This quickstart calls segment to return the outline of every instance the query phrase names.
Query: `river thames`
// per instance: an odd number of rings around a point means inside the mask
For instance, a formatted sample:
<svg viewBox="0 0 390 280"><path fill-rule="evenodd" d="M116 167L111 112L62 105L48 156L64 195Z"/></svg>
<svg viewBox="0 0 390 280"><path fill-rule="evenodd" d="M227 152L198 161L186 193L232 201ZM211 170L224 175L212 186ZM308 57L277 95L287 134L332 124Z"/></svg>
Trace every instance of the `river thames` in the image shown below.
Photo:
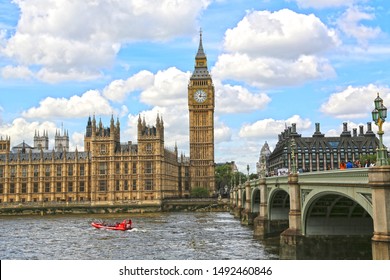
<svg viewBox="0 0 390 280"><path fill-rule="evenodd" d="M1 224L0 231L0 259L5 260L274 260L279 259L278 239L265 242L253 238L253 229L243 225L229 213L221 212L195 212L165 213L125 214L62 215L38 216L14 216L0 217ZM134 229L127 232L95 229L90 225L92 221L105 221L110 222L119 221L132 218Z"/></svg>

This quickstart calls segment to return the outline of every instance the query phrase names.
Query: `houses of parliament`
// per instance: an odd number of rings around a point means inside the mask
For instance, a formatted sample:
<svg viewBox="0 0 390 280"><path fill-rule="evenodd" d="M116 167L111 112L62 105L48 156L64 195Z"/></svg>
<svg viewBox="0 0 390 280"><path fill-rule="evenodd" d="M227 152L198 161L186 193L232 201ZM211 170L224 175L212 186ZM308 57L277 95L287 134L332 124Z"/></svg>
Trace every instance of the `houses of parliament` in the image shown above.
<svg viewBox="0 0 390 280"><path fill-rule="evenodd" d="M154 204L159 205L164 198L189 196L194 188L205 188L211 196L215 191L214 158L214 109L215 105L214 86L207 67L207 60L202 43L202 34L200 34L199 46L195 58L195 67L188 84L189 134L190 156L179 155L177 146L170 150L164 146L164 122L162 116L157 115L154 124L148 124L139 116L137 130L137 142L120 143L120 122L112 117L108 126L104 126L101 121L97 122L94 116L88 118L84 138L84 151L69 151L69 139L68 132L63 130L55 132L54 148L50 148L48 131L35 132L32 146L24 142L11 148L10 136L1 136L0 141L0 205L10 203L59 202L89 202L93 205L106 204Z"/></svg>

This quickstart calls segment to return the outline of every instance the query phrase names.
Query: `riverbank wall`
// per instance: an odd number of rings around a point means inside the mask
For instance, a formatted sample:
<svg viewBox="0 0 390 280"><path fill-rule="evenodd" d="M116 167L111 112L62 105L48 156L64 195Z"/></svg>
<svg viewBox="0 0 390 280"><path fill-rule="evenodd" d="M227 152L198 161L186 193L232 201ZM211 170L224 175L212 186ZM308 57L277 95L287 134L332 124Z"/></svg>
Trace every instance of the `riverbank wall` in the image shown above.
<svg viewBox="0 0 390 280"><path fill-rule="evenodd" d="M165 199L161 201L154 201L144 202L112 203L110 204L102 202L95 203L81 202L74 203L66 202L48 202L16 203L10 203L1 205L0 210L0 216L19 215L44 215L67 214L101 214L124 213L140 213L163 212L199 212L203 211L214 212L224 212L229 210L228 200L209 198L204 199Z"/></svg>

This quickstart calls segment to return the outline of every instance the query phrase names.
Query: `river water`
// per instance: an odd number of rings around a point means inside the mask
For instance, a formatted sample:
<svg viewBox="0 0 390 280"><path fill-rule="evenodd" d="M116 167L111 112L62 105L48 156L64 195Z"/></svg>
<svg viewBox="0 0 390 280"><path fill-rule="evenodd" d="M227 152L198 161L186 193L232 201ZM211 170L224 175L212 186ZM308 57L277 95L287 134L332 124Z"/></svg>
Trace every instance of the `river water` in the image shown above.
<svg viewBox="0 0 390 280"><path fill-rule="evenodd" d="M279 259L277 242L269 241L265 242L253 238L253 229L243 225L229 213L217 212L183 212L181 213L163 213L125 214L28 216L0 217L0 259L5 260L134 260L260 260L268 260ZM132 218L134 230L124 232L120 231L102 230L93 228L90 223L97 220L110 222L121 221L128 218Z"/></svg>

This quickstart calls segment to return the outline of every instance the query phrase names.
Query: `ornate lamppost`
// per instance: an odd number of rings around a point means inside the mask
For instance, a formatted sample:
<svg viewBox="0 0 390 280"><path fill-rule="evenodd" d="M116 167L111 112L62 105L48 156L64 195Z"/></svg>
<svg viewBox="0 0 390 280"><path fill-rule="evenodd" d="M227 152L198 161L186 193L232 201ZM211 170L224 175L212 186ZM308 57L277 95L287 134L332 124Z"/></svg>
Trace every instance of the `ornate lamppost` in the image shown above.
<svg viewBox="0 0 390 280"><path fill-rule="evenodd" d="M249 172L250 168L249 167L249 163L247 166L247 175L248 173L247 181L249 181Z"/></svg>
<svg viewBox="0 0 390 280"><path fill-rule="evenodd" d="M294 138L292 138L291 143L291 162L292 160L291 167L291 172L292 174L296 174L297 172L295 156L295 152L296 144Z"/></svg>
<svg viewBox="0 0 390 280"><path fill-rule="evenodd" d="M377 97L374 101L375 108L372 112L372 116L373 120L378 127L378 131L377 133L379 136L379 148L377 148L377 160L376 165L379 166L387 165L388 164L387 159L387 150L384 148L383 143L383 137L384 131L382 130L382 126L387 116L387 108L383 105L383 101L379 96L379 92Z"/></svg>

